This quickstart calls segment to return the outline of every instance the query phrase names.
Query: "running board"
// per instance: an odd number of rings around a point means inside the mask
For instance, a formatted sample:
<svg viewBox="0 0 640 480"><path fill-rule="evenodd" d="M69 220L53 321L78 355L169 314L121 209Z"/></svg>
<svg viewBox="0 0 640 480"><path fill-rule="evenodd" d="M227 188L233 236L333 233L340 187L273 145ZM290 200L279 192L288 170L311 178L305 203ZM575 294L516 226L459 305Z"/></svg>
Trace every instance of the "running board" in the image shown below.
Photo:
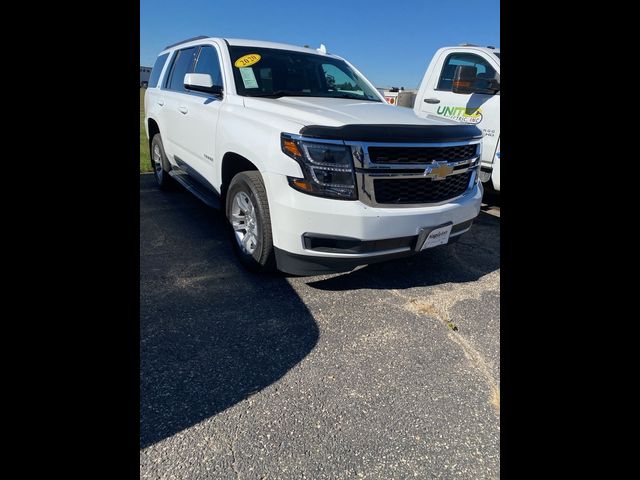
<svg viewBox="0 0 640 480"><path fill-rule="evenodd" d="M220 209L221 207L220 197L214 192L210 190L197 181L192 178L185 172L173 168L169 173L170 176L207 205L216 209Z"/></svg>

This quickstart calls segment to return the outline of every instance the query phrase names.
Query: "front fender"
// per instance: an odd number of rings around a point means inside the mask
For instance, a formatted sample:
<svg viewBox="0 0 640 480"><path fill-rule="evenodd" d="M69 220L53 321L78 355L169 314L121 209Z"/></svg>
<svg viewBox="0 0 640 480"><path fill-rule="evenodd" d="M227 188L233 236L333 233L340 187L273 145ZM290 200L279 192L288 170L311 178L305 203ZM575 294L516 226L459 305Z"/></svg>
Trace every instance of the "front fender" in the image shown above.
<svg viewBox="0 0 640 480"><path fill-rule="evenodd" d="M293 122L282 121L266 115L261 112L251 111L241 106L233 105L221 112L216 140L216 157L220 159L218 170L218 187L220 187L222 158L229 152L241 155L253 163L260 172L302 177L302 172L299 164L282 152L280 144L280 136L281 132L297 133L302 126Z"/></svg>

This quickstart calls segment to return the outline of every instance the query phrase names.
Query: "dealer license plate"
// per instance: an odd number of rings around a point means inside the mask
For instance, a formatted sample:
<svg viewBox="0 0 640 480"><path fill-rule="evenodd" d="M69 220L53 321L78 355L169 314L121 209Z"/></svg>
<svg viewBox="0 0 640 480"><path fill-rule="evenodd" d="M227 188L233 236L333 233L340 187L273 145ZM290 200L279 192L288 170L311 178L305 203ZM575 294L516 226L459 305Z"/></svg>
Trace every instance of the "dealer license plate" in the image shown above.
<svg viewBox="0 0 640 480"><path fill-rule="evenodd" d="M423 250L448 243L449 238L451 230L453 225L447 225L435 229L430 232L423 244L421 250Z"/></svg>

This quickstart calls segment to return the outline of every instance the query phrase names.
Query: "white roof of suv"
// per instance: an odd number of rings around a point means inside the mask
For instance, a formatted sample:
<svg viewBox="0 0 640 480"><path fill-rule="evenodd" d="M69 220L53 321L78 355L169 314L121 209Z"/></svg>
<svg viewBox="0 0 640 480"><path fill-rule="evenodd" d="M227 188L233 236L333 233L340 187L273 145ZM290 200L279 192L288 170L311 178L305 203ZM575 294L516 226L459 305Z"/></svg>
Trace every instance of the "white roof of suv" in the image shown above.
<svg viewBox="0 0 640 480"><path fill-rule="evenodd" d="M303 47L296 45L288 44L256 40L244 39L233 39L227 38L226 41L232 46L247 46L267 48L287 50L303 52L310 53L318 53L316 49L311 47Z"/></svg>
<svg viewBox="0 0 640 480"><path fill-rule="evenodd" d="M276 49L288 50L307 53L321 54L315 48L309 47L303 47L296 45L257 40L225 38L204 36L200 36L182 41L165 47L164 51L185 46L190 43L192 43L206 39L216 40L224 42L225 41L231 46L241 46L258 47ZM338 56L327 53L326 55L337 57Z"/></svg>

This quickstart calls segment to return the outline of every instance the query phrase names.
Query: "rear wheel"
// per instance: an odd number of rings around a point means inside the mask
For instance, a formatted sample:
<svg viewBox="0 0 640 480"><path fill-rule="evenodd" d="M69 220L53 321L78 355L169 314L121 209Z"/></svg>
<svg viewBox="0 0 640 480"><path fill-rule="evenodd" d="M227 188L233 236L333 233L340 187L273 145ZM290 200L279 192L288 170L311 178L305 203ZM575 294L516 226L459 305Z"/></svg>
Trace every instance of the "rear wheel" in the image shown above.
<svg viewBox="0 0 640 480"><path fill-rule="evenodd" d="M231 181L226 197L226 214L229 221L233 247L236 254L244 267L251 271L258 272L272 271L276 268L271 228L270 215L266 192L260 173L256 171L248 171L237 174Z"/></svg>
<svg viewBox="0 0 640 480"><path fill-rule="evenodd" d="M169 174L171 167L169 162L166 157L163 146L160 134L159 133L153 136L151 144L151 161L154 171L154 175L158 184L161 189L166 189L172 186L172 180Z"/></svg>

